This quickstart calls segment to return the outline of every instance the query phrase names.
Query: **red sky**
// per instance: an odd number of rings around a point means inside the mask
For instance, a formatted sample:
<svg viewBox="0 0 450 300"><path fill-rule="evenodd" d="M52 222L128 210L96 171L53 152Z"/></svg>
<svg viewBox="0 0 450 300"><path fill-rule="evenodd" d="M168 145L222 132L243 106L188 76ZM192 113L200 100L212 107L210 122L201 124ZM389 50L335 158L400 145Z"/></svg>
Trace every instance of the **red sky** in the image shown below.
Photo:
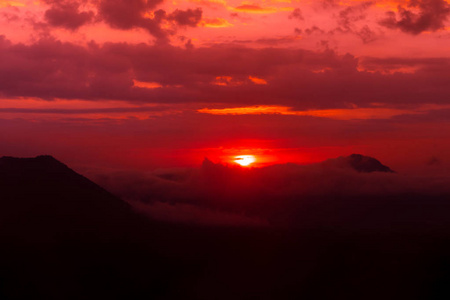
<svg viewBox="0 0 450 300"><path fill-rule="evenodd" d="M283 0L252 1L198 0L185 1L139 0L40 0L0 1L0 155L27 156L50 154L70 165L106 168L145 168L197 166L206 155L214 161L229 161L233 155L257 154L261 164L291 162L307 163L356 152L375 157L396 170L414 170L448 164L450 160L450 3L443 0L379 1L305 1Z"/></svg>

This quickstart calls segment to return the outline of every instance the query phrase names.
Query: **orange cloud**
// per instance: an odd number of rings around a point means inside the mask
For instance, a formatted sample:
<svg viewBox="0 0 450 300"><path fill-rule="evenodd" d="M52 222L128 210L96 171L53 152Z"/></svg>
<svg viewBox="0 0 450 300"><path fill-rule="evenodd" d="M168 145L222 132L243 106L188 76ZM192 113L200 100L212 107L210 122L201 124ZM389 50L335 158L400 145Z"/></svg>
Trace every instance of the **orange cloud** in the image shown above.
<svg viewBox="0 0 450 300"><path fill-rule="evenodd" d="M254 13L273 13L277 12L277 9L272 7L262 7L258 5L252 4L244 4L234 8L234 10L239 12Z"/></svg>
<svg viewBox="0 0 450 300"><path fill-rule="evenodd" d="M288 107L278 106L254 106L250 107L239 107L233 108L215 109L211 109L205 108L197 111L201 113L206 113L216 115L247 115L270 114L291 114Z"/></svg>
<svg viewBox="0 0 450 300"><path fill-rule="evenodd" d="M245 82L236 79L230 76L219 76L217 77L216 77L214 82L213 83L214 85L225 86L238 86L243 84Z"/></svg>
<svg viewBox="0 0 450 300"><path fill-rule="evenodd" d="M214 82L213 83L213 84L223 86L228 86L232 79L232 77L228 76L218 76Z"/></svg>
<svg viewBox="0 0 450 300"><path fill-rule="evenodd" d="M292 1L290 0L270 0L271 3L292 3Z"/></svg>
<svg viewBox="0 0 450 300"><path fill-rule="evenodd" d="M228 3L224 0L187 0L190 2L206 6L226 6L227 4Z"/></svg>
<svg viewBox="0 0 450 300"><path fill-rule="evenodd" d="M6 7L11 6L22 7L27 6L23 3L18 1L0 1L0 7Z"/></svg>
<svg viewBox="0 0 450 300"><path fill-rule="evenodd" d="M281 7L279 10L281 11L290 12L295 10L295 8L293 7Z"/></svg>
<svg viewBox="0 0 450 300"><path fill-rule="evenodd" d="M260 78L249 76L249 79L254 83L258 85L266 85L268 84L266 80Z"/></svg>
<svg viewBox="0 0 450 300"><path fill-rule="evenodd" d="M144 88L151 89L159 88L163 87L162 85L156 82L143 82L135 80L133 80L134 84L134 87Z"/></svg>
<svg viewBox="0 0 450 300"><path fill-rule="evenodd" d="M322 110L293 111L290 107L281 106L253 106L249 107L242 107L218 109L210 109L206 108L198 110L198 112L216 115L250 115L273 114L285 115L308 116L326 118L340 120L369 119L388 119L398 115L409 114L419 114L425 112L426 108L409 110L405 109L385 108L381 107L367 108L332 109Z"/></svg>
<svg viewBox="0 0 450 300"><path fill-rule="evenodd" d="M200 25L204 27L215 28L219 28L230 27L234 26L233 24L229 23L226 19L220 18L204 18L200 23Z"/></svg>

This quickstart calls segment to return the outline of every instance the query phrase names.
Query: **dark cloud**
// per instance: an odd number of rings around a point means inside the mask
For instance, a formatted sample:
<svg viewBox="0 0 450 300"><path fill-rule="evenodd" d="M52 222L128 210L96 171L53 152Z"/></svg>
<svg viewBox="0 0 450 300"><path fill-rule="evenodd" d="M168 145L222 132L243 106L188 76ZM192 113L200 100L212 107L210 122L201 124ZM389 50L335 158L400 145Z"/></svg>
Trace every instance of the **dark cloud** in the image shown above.
<svg viewBox="0 0 450 300"><path fill-rule="evenodd" d="M374 31L367 25L363 25L362 27L357 26L357 23L366 19L366 11L375 3L371 1L367 1L353 6L350 6L340 11L337 16L338 18L338 27L337 27L329 32L332 34L336 33L334 32L355 34L357 36L365 43L367 43L376 40L376 35Z"/></svg>
<svg viewBox="0 0 450 300"><path fill-rule="evenodd" d="M351 30L353 23L363 20L367 17L365 13L367 9L373 5L373 2L364 2L362 3L354 6L350 6L340 11L338 15L338 24L347 30Z"/></svg>
<svg viewBox="0 0 450 300"><path fill-rule="evenodd" d="M124 29L129 29L135 27L142 26L143 17L146 12L155 7L163 1L161 0L153 0L149 1L145 0L102 0L99 4L99 12L103 19L112 26L117 28Z"/></svg>
<svg viewBox="0 0 450 300"><path fill-rule="evenodd" d="M366 19L368 9L375 4L373 1L364 1L354 5L347 6L343 9L339 9L342 7L337 1L331 0L329 1L322 1L321 3L324 9L331 9L337 13L333 14L337 21L336 27L326 31L318 26L314 25L308 28L301 29L295 28L295 32L299 34L303 32L308 35L315 34L325 34L332 36L336 34L351 34L356 36L361 39L365 44L376 40L377 36L375 32L366 24L361 25Z"/></svg>
<svg viewBox="0 0 450 300"><path fill-rule="evenodd" d="M312 27L304 29L304 32L309 35L315 33L325 33L325 31L320 28L316 26L312 26Z"/></svg>
<svg viewBox="0 0 450 300"><path fill-rule="evenodd" d="M394 106L398 104L445 103L446 96L449 92L449 59L370 59L360 60L349 54L341 55L329 49L317 52L305 50L266 48L254 49L232 45L219 45L191 48L158 45L115 43L100 45L92 43L85 47L52 39L42 39L30 45L11 43L3 37L0 41L0 53L4 60L0 67L0 92L3 97L25 97L100 100L111 99L159 103L170 102L174 103L203 102L227 103L236 105L277 104L303 109L347 107L349 101L360 107L382 100ZM414 73L394 73L396 64L414 65ZM227 86L213 84L220 76L230 76L236 84ZM135 87L133 80L158 83L162 88ZM267 81L267 85L255 85L248 81L249 76L261 78ZM357 70L361 65L372 72Z"/></svg>
<svg viewBox="0 0 450 300"><path fill-rule="evenodd" d="M373 41L376 40L376 35L374 31L370 29L370 27L366 25L365 24L362 28L355 32L361 39L364 43L368 43Z"/></svg>
<svg viewBox="0 0 450 300"><path fill-rule="evenodd" d="M84 25L92 21L94 17L94 13L91 11L80 11L80 1L47 1L47 3L51 4L51 8L45 12L45 18L47 22L50 26L59 27L71 30L75 30Z"/></svg>
<svg viewBox="0 0 450 300"><path fill-rule="evenodd" d="M185 44L185 48L188 49L193 49L194 47L194 46L191 39L189 39Z"/></svg>
<svg viewBox="0 0 450 300"><path fill-rule="evenodd" d="M106 108L96 108L92 109L88 108L84 109L45 109L23 108L0 108L0 113L10 113L33 114L37 113L40 114L60 114L64 115L79 114L97 114L120 113L147 112L152 112L163 111L169 108L162 106L156 107L128 107Z"/></svg>
<svg viewBox="0 0 450 300"><path fill-rule="evenodd" d="M168 19L171 20L175 21L179 26L185 26L196 27L200 21L202 17L202 9L200 8L195 8L197 9L193 9L181 10L177 9L168 16Z"/></svg>
<svg viewBox="0 0 450 300"><path fill-rule="evenodd" d="M416 35L426 31L436 31L445 27L445 21L447 20L450 13L450 5L444 0L411 0L406 7L399 5L397 14L394 12L388 12L386 18L380 22L380 24L392 29L399 29L404 32Z"/></svg>
<svg viewBox="0 0 450 300"><path fill-rule="evenodd" d="M143 17L147 11L148 12L162 2L162 0L102 0L98 5L99 15L104 21L112 27L125 30L133 28L143 28L156 37L162 39L166 37L167 33L160 26L160 21L165 13L161 10L156 11L153 19Z"/></svg>
<svg viewBox="0 0 450 300"><path fill-rule="evenodd" d="M445 69L449 67L450 61L448 58L441 57L427 58L410 58L392 57L384 58L366 57L360 60L360 65L366 69L372 71L381 71L379 70L390 72L403 68L410 68L419 69L426 73L441 72Z"/></svg>
<svg viewBox="0 0 450 300"><path fill-rule="evenodd" d="M339 1L333 0L323 0L319 2L322 8L325 9L334 9L338 7L339 7Z"/></svg>
<svg viewBox="0 0 450 300"><path fill-rule="evenodd" d="M295 8L291 14L288 15L289 19L293 19L304 20L303 14L301 10L299 8Z"/></svg>
<svg viewBox="0 0 450 300"><path fill-rule="evenodd" d="M75 30L84 25L94 21L103 21L113 28L125 30L136 28L142 28L155 37L160 42L166 42L169 35L173 35L176 31L176 26L189 26L193 27L197 26L201 19L202 15L201 8L182 10L177 9L173 12L169 14L165 11L161 9L155 10L157 6L163 2L162 0L103 0L99 1L89 0L78 1L66 0L62 1L46 0L50 7L45 13L46 24L36 24L36 26L41 27L48 25L52 27L61 27L71 30ZM93 11L80 11L81 6L89 3L95 5L99 13L95 16ZM163 29L160 23L164 20L172 21L175 26L170 29Z"/></svg>
<svg viewBox="0 0 450 300"><path fill-rule="evenodd" d="M18 14L19 12L20 11L16 8L18 7L13 7L13 9L10 9L10 12L2 12L0 15L3 18L9 22L17 22L21 19Z"/></svg>

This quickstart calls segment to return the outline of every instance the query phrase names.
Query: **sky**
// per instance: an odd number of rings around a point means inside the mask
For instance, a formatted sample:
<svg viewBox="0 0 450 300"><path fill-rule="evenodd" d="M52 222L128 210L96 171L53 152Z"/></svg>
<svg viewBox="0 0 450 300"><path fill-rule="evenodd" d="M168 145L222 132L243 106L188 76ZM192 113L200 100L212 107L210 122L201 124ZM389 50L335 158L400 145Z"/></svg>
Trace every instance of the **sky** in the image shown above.
<svg viewBox="0 0 450 300"><path fill-rule="evenodd" d="M448 169L450 158L450 1L438 0L362 1L307 1L285 0L248 1L204 0L174 1L152 0L28 0L6 1L0 0L0 155L21 156L52 155L75 168L124 169L149 169L200 166L205 156L214 162L231 163L236 155L255 155L255 167L290 162L308 164L335 157L358 153L375 157L395 170L409 172L440 172Z"/></svg>

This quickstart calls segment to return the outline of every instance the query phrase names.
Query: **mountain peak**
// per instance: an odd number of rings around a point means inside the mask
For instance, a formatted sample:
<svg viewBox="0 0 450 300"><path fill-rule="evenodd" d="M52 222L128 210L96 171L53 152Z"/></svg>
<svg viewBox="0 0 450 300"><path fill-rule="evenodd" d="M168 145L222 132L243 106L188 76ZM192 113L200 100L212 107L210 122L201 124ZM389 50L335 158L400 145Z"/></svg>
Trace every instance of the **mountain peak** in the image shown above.
<svg viewBox="0 0 450 300"><path fill-rule="evenodd" d="M50 155L41 155L35 157L25 158L21 158L6 156L0 158L0 175L2 174L7 176L7 180L15 180L26 177L28 178L33 177L37 178L48 176L52 173L52 178L55 179L59 176L64 176L68 175L72 177L74 172L67 166Z"/></svg>
<svg viewBox="0 0 450 300"><path fill-rule="evenodd" d="M372 157L366 156L359 154L352 154L346 157L342 156L335 159L331 159L324 162L326 165L330 165L342 168L350 168L358 172L366 173L377 172L381 172L394 173L394 171L387 166L383 165L380 161Z"/></svg>
<svg viewBox="0 0 450 300"><path fill-rule="evenodd" d="M25 160L56 160L53 156L49 155L39 155L35 157L20 158L18 157L6 156L0 157L0 160L12 161Z"/></svg>
<svg viewBox="0 0 450 300"><path fill-rule="evenodd" d="M65 165L50 155L38 155L40 156L33 157L21 158L9 156L6 156L0 157L0 164L31 164L54 164Z"/></svg>

